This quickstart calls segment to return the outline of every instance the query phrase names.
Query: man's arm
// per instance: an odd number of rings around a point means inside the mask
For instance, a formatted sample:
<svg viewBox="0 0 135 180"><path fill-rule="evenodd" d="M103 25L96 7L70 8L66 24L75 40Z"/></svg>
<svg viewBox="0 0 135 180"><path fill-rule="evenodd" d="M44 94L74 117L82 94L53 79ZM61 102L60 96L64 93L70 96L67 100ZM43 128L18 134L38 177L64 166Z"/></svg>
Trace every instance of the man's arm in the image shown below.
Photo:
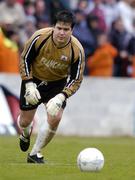
<svg viewBox="0 0 135 180"><path fill-rule="evenodd" d="M23 51L21 55L20 68L20 73L22 80L27 80L25 81L29 80L28 81L33 78L32 75L32 71L31 67L32 63L36 57L37 56L36 47L35 49L35 44L37 40L40 36L41 35L39 35L35 36L33 39L33 37L26 42L28 43L26 43Z"/></svg>
<svg viewBox="0 0 135 180"><path fill-rule="evenodd" d="M38 103L40 99L41 99L40 94L35 83L33 83L32 68L31 69L32 63L35 59L37 55L37 50L36 52L35 44L38 39L41 36L39 35L35 36L34 34L27 42L25 45L24 49L21 55L20 70L20 74L22 79L25 83L25 98L27 103L30 104L34 105Z"/></svg>
<svg viewBox="0 0 135 180"><path fill-rule="evenodd" d="M79 88L83 78L84 64L85 66L84 59L84 55L82 50L82 52L80 51L78 58L71 66L70 78L68 82L62 92L56 95L54 98L50 99L46 106L47 108L47 112L52 116L57 116L58 113L61 108L63 103L66 99L67 98L74 94Z"/></svg>
<svg viewBox="0 0 135 180"><path fill-rule="evenodd" d="M83 79L83 75L85 63L85 59L84 52L80 50L78 57L78 58L73 64L72 62L71 68L69 80L66 85L62 92L67 98L73 95L79 88Z"/></svg>

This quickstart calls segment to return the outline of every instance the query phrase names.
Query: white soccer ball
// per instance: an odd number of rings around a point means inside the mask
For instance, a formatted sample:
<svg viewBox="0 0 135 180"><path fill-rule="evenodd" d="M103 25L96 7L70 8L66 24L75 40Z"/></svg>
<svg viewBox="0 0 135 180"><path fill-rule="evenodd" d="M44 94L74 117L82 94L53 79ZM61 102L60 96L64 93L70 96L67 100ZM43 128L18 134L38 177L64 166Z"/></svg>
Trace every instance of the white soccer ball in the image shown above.
<svg viewBox="0 0 135 180"><path fill-rule="evenodd" d="M104 164L104 157L101 151L96 148L87 148L83 150L82 150L77 157L77 165L80 170L86 172L94 172L99 171L103 168Z"/></svg>

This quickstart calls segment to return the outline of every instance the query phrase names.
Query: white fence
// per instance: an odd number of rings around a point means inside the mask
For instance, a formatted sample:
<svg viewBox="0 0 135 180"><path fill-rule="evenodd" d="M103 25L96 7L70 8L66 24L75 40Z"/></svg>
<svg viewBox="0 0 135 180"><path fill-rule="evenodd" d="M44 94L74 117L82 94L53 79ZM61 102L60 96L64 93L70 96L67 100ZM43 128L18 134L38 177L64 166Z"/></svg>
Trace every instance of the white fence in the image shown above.
<svg viewBox="0 0 135 180"><path fill-rule="evenodd" d="M134 136L135 132L135 79L113 78L105 78L107 79L99 78L95 78L85 77L80 89L79 89L77 93L68 100L67 105L62 120L58 129L58 134L67 135L92 136L102 136L123 135L127 135ZM3 85L18 96L19 96L20 86L20 77L15 75L11 76L2 74L0 76L0 84ZM46 115L44 111L44 107L41 105L38 110L37 115L38 122L45 121Z"/></svg>

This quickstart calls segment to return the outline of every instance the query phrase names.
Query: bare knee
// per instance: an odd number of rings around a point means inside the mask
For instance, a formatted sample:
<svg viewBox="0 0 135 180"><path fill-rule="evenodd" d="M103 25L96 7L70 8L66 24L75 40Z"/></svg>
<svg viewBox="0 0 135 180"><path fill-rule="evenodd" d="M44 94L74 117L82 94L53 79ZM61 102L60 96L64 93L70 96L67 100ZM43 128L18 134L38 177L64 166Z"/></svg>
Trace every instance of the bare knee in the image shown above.
<svg viewBox="0 0 135 180"><path fill-rule="evenodd" d="M61 119L61 115L59 113L58 115L53 117L49 115L48 116L48 122L52 128L56 128L58 126Z"/></svg>
<svg viewBox="0 0 135 180"><path fill-rule="evenodd" d="M20 126L24 128L28 126L30 123L28 119L26 118L28 117L24 117L20 116L20 121L19 122Z"/></svg>
<svg viewBox="0 0 135 180"><path fill-rule="evenodd" d="M28 124L29 126L32 121L34 117L35 111L36 110L31 110L33 111L21 111L19 118L20 118L19 122L20 126L25 128L26 126L27 128Z"/></svg>

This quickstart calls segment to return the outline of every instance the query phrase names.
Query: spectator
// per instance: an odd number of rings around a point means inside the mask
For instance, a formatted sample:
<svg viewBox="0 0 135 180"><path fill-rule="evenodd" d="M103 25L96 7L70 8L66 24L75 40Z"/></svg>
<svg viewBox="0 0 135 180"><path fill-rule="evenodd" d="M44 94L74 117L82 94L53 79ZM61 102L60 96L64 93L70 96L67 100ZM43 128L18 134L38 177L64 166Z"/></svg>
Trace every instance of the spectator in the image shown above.
<svg viewBox="0 0 135 180"><path fill-rule="evenodd" d="M96 44L96 38L98 31L99 33L98 24L98 18L90 15L86 18L86 16L83 10L79 9L77 9L74 11L76 18L76 24L73 31L73 35L77 37L83 46L85 52L86 60L87 61L88 56L93 54L93 53L95 50L97 45ZM85 66L84 75L88 75L88 71L87 66ZM86 63L87 65L87 62Z"/></svg>
<svg viewBox="0 0 135 180"><path fill-rule="evenodd" d="M8 21L10 18L10 22L18 27L23 26L26 20L25 12L24 11L23 6L20 5L22 4L17 3L16 0L6 0L0 3L0 22L3 23L6 21Z"/></svg>
<svg viewBox="0 0 135 180"><path fill-rule="evenodd" d="M113 68L114 58L117 54L117 50L109 43L106 33L103 33L99 34L97 39L98 45L98 46L96 50L93 55L88 58L88 63L87 63L89 70L89 75L92 76L98 76L109 77L113 75Z"/></svg>
<svg viewBox="0 0 135 180"><path fill-rule="evenodd" d="M119 15L122 19L124 26L126 30L127 31L131 33L133 33L134 29L133 28L133 22L134 14L134 10L131 5L132 5L132 4L134 0L122 0L118 2L118 5Z"/></svg>
<svg viewBox="0 0 135 180"><path fill-rule="evenodd" d="M0 53L0 72L9 73L18 73L19 71L19 53L17 45L14 40L16 40L16 32L12 30L11 30L7 32L5 31L7 30L3 28L5 32L10 36L10 39L5 36L2 30L2 27L0 30L0 50L1 48Z"/></svg>
<svg viewBox="0 0 135 180"><path fill-rule="evenodd" d="M28 40L36 30L36 20L34 16L30 16L30 15L26 17L25 31L26 37Z"/></svg>
<svg viewBox="0 0 135 180"><path fill-rule="evenodd" d="M25 0L17 0L17 2L21 4L22 5L23 5Z"/></svg>
<svg viewBox="0 0 135 180"><path fill-rule="evenodd" d="M40 19L38 20L36 25L37 29L40 29L45 28L51 26L49 19L46 17L40 17L42 18L38 18Z"/></svg>
<svg viewBox="0 0 135 180"><path fill-rule="evenodd" d="M102 0L94 0L93 8L90 10L90 14L91 14L98 17L98 21L99 25L98 25L100 29L100 30L104 31L108 30L107 29L105 18L104 10L102 2Z"/></svg>
<svg viewBox="0 0 135 180"><path fill-rule="evenodd" d="M99 29L98 18L98 17L91 14L89 14L86 18L86 27L83 27L83 29L78 28L78 32L80 32L80 33L78 37L80 41L83 45L84 47L86 58L86 62L87 60L87 58L93 54L97 47L97 38L98 34L102 31ZM88 71L87 62L86 63L85 69L84 71L84 75L88 75ZM82 41L83 39L84 42L82 43Z"/></svg>
<svg viewBox="0 0 135 180"><path fill-rule="evenodd" d="M35 0L35 11L34 15L36 19L37 22L42 19L48 19L50 22L50 18L47 12L46 5L45 1L41 0L37 0L36 2Z"/></svg>
<svg viewBox="0 0 135 180"><path fill-rule="evenodd" d="M15 0L6 0L0 3L0 23L12 24L17 31L18 31L17 33L19 34L20 40L20 46L23 46L24 44L25 35L24 32L24 26L26 21L26 17L25 12L22 5L20 4Z"/></svg>
<svg viewBox="0 0 135 180"><path fill-rule="evenodd" d="M81 10L82 11L86 14L84 15L88 15L89 11L90 11L89 8L89 6L91 10L91 6L92 4L87 0L79 0L77 4L77 9Z"/></svg>
<svg viewBox="0 0 135 180"><path fill-rule="evenodd" d="M117 0L104 0L104 4L102 6L103 12L104 10L104 15L107 28L107 31L110 30L112 23L115 19L117 19L119 13L118 10Z"/></svg>
<svg viewBox="0 0 135 180"><path fill-rule="evenodd" d="M94 54L92 53L96 50L97 46L97 37L99 33L100 35L101 29L99 27L99 18L96 16L92 14L89 14L87 17L86 22L87 20L87 24L89 31L90 37L92 44L89 55Z"/></svg>
<svg viewBox="0 0 135 180"><path fill-rule="evenodd" d="M128 49L128 50L130 57L131 64L130 68L127 69L130 70L131 77L135 77L135 18L133 22L134 33L129 42Z"/></svg>
<svg viewBox="0 0 135 180"><path fill-rule="evenodd" d="M26 16L34 16L35 11L35 7L34 2L28 1L27 0L24 4L24 8Z"/></svg>
<svg viewBox="0 0 135 180"><path fill-rule="evenodd" d="M76 19L76 24L73 30L73 35L75 35L79 40L83 46L85 53L86 59L87 57L91 52L91 49L93 49L93 37L91 37L90 31L87 25L86 19L86 15L85 14L82 10L78 9L77 9L74 11Z"/></svg>
<svg viewBox="0 0 135 180"><path fill-rule="evenodd" d="M65 8L65 9L70 10L71 8L71 3L73 3L68 0L60 0L60 1L63 5Z"/></svg>
<svg viewBox="0 0 135 180"><path fill-rule="evenodd" d="M131 37L130 33L126 31L126 30L123 23L122 19L120 17L113 22L111 30L109 35L110 39L110 40L112 44L118 51L119 52L116 58L115 57L114 68L114 76L117 77L127 77L129 76L127 70L127 69L130 64L128 53L128 47L129 41Z"/></svg>
<svg viewBox="0 0 135 180"><path fill-rule="evenodd" d="M54 24L55 20L55 14L58 14L56 13L62 10L66 9L66 8L60 0L50 0L50 4L49 5L51 10L50 11L51 24Z"/></svg>

